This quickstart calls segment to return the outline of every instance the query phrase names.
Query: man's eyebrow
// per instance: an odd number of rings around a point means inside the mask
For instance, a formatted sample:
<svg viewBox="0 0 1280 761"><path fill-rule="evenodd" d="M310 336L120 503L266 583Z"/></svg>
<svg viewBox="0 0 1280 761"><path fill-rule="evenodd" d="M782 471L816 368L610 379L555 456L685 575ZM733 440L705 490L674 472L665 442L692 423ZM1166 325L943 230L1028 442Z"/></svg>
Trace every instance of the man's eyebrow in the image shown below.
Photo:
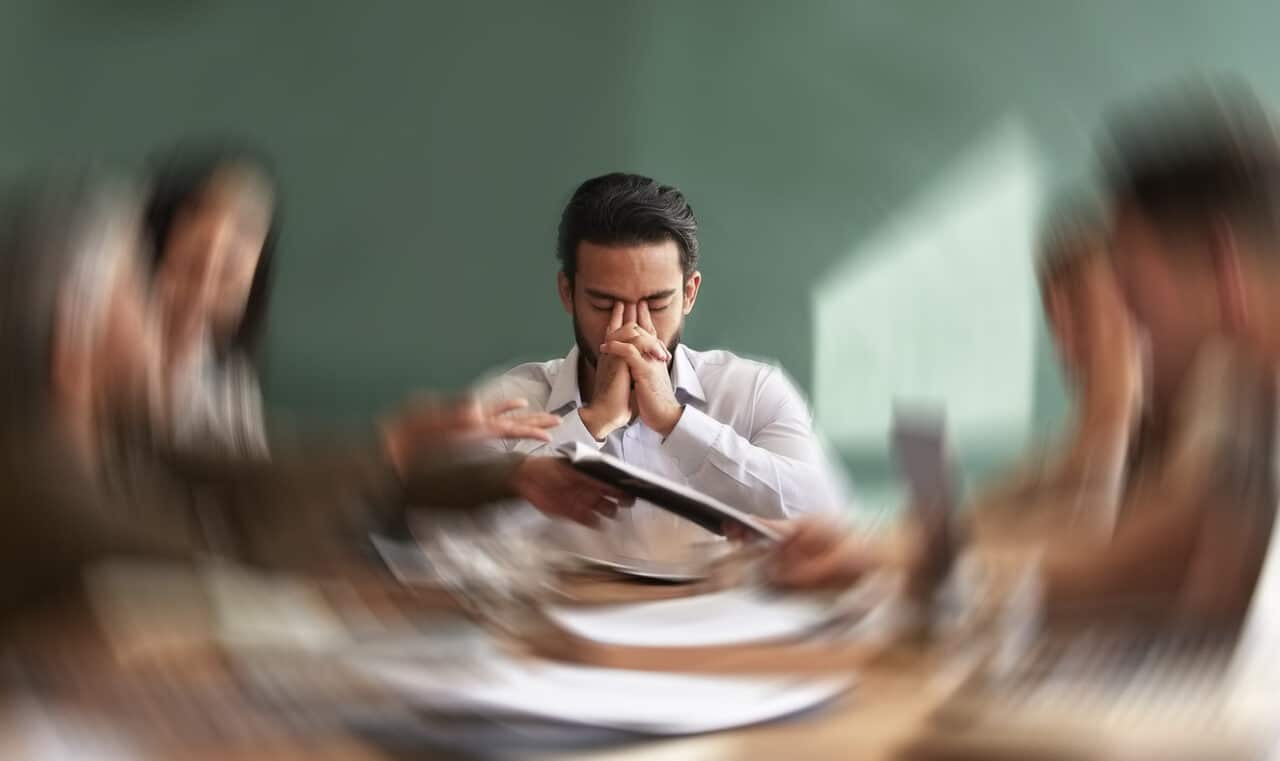
<svg viewBox="0 0 1280 761"><path fill-rule="evenodd" d="M626 299L617 295L591 288L584 288L585 293L592 298L603 300L619 301L626 303ZM676 293L676 289L669 289L663 291L653 292L641 298L642 301L650 301L663 299L672 297Z"/></svg>

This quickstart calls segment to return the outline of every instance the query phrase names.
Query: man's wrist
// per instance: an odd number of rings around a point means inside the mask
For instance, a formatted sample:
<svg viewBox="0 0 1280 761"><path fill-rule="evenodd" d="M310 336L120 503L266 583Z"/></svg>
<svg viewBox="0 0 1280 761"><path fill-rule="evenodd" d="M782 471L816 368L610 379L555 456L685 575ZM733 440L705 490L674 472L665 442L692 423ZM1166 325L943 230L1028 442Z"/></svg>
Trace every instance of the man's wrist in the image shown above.
<svg viewBox="0 0 1280 761"><path fill-rule="evenodd" d="M654 420L655 424L650 426L653 430L665 438L670 435L678 424L683 415L685 407L681 404L676 404L673 408L661 414L658 420Z"/></svg>
<svg viewBox="0 0 1280 761"><path fill-rule="evenodd" d="M584 426L592 437L598 441L604 440L610 433L620 427L621 423L615 418L609 418L599 414L599 409L587 405L579 409L579 416Z"/></svg>

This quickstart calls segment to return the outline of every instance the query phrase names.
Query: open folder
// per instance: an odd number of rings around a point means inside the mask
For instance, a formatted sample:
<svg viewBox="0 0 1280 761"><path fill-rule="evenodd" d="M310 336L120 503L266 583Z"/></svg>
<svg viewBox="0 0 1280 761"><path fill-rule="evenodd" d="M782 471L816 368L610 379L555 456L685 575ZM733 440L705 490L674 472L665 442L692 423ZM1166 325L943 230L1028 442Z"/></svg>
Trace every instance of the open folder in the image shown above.
<svg viewBox="0 0 1280 761"><path fill-rule="evenodd" d="M627 463L617 458L577 442L563 445L558 451L574 468L598 480L612 485L637 498L643 500L692 522L716 534L724 535L726 525L735 524L758 536L771 541L777 541L782 537L778 531L757 517L739 510L689 487Z"/></svg>

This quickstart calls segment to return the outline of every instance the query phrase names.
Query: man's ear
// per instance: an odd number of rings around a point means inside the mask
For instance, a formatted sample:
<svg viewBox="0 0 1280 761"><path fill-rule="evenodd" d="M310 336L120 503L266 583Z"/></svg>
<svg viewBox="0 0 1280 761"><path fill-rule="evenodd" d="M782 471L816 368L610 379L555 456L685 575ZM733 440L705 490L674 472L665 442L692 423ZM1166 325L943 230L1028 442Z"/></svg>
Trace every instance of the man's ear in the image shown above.
<svg viewBox="0 0 1280 761"><path fill-rule="evenodd" d="M699 292L701 281L701 275L699 271L694 271L685 279L683 297L683 314L687 316L692 310L697 298Z"/></svg>
<svg viewBox="0 0 1280 761"><path fill-rule="evenodd" d="M573 311L574 296L573 291L573 283L564 272L557 273L557 285L559 297L565 312L572 315Z"/></svg>
<svg viewBox="0 0 1280 761"><path fill-rule="evenodd" d="M1239 235L1225 218L1214 219L1211 229L1209 245L1220 307L1220 315L1228 332L1235 334L1246 332L1251 326L1249 296L1245 281L1242 258L1245 254L1241 249Z"/></svg>

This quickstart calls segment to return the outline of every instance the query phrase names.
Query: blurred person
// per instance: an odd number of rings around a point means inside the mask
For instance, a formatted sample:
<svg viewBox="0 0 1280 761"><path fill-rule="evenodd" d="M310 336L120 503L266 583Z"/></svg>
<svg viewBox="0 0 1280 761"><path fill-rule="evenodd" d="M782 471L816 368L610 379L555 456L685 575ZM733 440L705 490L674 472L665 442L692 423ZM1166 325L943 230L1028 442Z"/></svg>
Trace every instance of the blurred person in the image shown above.
<svg viewBox="0 0 1280 761"><path fill-rule="evenodd" d="M970 502L975 531L1016 540L1066 530L1105 541L1115 528L1122 496L1135 461L1135 438L1142 416L1144 378L1137 329L1123 302L1106 249L1105 229L1100 217L1075 203L1052 213L1043 236L1038 274L1043 309L1071 397L1071 423L1066 437L1053 449L1033 453L1025 462L978 490Z"/></svg>
<svg viewBox="0 0 1280 761"><path fill-rule="evenodd" d="M279 234L278 188L265 157L246 146L225 142L206 145L183 144L155 163L144 219L149 246L153 288L162 325L163 426L169 446L192 455L223 453L242 456L268 457L268 441L258 376L271 292L275 249ZM435 410L437 403L424 404L415 414L442 417L435 422L442 430L477 425L495 415L478 403L461 401L455 407Z"/></svg>
<svg viewBox="0 0 1280 761"><path fill-rule="evenodd" d="M239 454L265 456L267 443L257 365L266 328L277 237L277 186L264 159L249 149L228 145L180 148L156 164L151 179L151 190L144 214L155 292L164 326L164 366L166 415L175 447L213 447Z"/></svg>
<svg viewBox="0 0 1280 761"><path fill-rule="evenodd" d="M1149 487L1126 496L1123 519L1107 546L1091 547L1069 540L1046 545L1038 574L1050 611L1078 608L1133 614L1139 612L1237 622L1247 607L1266 552L1275 513L1277 364L1280 360L1280 146L1266 110L1246 90L1191 90L1124 115L1113 122L1105 183L1110 207L1109 247L1125 303L1150 340L1151 382L1144 457L1158 464ZM891 565L915 573L938 547L927 527L906 526L900 543L868 542L827 524L800 526L775 554L775 576L780 585L806 587L851 584L870 569Z"/></svg>
<svg viewBox="0 0 1280 761"><path fill-rule="evenodd" d="M771 518L835 511L843 506L844 494L813 428L807 404L781 369L720 350L696 351L681 341L686 319L694 309L702 282L696 217L680 190L637 174L611 173L582 182L563 210L558 229L558 296L574 330L574 346L564 358L520 365L481 385L480 396L491 399L527 398L533 408L560 417L549 442L510 442L505 448L537 454L551 454L560 446L576 441L689 486L747 512ZM632 557L667 557L666 550L713 538L709 533L667 513L640 505L600 535L564 537L573 547L599 549Z"/></svg>
<svg viewBox="0 0 1280 761"><path fill-rule="evenodd" d="M1112 217L1110 243L1118 279L1128 307L1150 339L1150 412L1142 446L1164 466L1164 476L1130 501L1125 532L1098 561L1087 565L1063 552L1054 570L1060 596L1124 595L1153 597L1194 613L1235 615L1246 607L1268 543L1275 507L1275 385L1280 349L1280 146L1270 114L1251 92L1236 84L1190 89L1121 112L1112 120L1105 167Z"/></svg>
<svg viewBox="0 0 1280 761"><path fill-rule="evenodd" d="M458 466L443 454L459 439L490 436L546 437L544 417L513 418L503 414L518 403L495 407L416 402L385 425L376 444L295 453L269 461L225 457L195 462L141 445L132 433L138 420L150 420L149 404L159 377L162 338L144 287L139 260L139 212L130 193L98 183L83 182L42 186L16 198L0 222L0 365L0 503L5 528L0 533L0 609L5 611L73 585L86 565L117 554L184 559L209 548L213 532L233 538L242 558L274 567L324 566L409 501L460 507L518 495L554 515L591 522L597 513L612 513L623 496L550 459L513 457ZM217 531L197 504L218 506ZM195 501L196 493L214 494L216 500Z"/></svg>

